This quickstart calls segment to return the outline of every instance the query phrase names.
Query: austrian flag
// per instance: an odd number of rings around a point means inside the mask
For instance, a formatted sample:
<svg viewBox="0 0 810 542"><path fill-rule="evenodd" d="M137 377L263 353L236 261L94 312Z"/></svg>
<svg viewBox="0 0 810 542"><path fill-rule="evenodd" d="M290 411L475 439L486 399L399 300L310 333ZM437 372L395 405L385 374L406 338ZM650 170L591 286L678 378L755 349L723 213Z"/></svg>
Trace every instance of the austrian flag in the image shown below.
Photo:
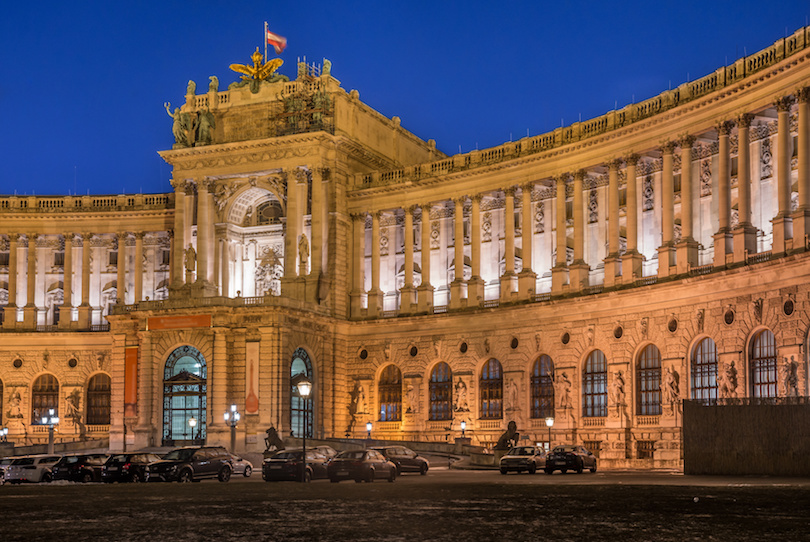
<svg viewBox="0 0 810 542"><path fill-rule="evenodd" d="M288 40L284 37L276 34L266 30L266 43L273 46L275 50L276 54L280 54L285 48Z"/></svg>

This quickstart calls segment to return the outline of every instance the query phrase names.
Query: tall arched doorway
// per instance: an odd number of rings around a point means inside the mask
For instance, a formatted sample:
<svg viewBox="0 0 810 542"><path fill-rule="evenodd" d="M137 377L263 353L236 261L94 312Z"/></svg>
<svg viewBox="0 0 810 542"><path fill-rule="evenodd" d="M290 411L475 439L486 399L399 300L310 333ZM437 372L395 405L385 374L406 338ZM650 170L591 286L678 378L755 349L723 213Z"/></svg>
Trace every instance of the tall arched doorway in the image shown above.
<svg viewBox="0 0 810 542"><path fill-rule="evenodd" d="M207 366L204 357L195 347L183 346L174 350L167 359L164 372L163 446L171 446L193 444L204 444L206 439L207 375Z"/></svg>
<svg viewBox="0 0 810 542"><path fill-rule="evenodd" d="M299 347L294 353L290 367L290 386L291 392L290 417L290 425L292 433L295 437L302 437L305 433L308 438L313 436L312 428L313 426L313 393L306 399L302 398L298 392L297 383L302 377L306 377L310 382L313 382L313 392L315 388L311 361L306 351Z"/></svg>

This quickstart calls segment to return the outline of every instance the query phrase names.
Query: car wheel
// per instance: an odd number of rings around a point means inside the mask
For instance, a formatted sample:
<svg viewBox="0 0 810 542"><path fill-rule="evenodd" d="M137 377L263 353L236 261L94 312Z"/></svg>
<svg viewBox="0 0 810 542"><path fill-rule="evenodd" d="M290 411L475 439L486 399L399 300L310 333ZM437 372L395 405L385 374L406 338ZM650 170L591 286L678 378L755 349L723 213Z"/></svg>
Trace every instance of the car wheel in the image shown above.
<svg viewBox="0 0 810 542"><path fill-rule="evenodd" d="M590 472L593 473L595 473L597 471L597 467L595 462L593 466L593 467L590 468Z"/></svg>
<svg viewBox="0 0 810 542"><path fill-rule="evenodd" d="M561 468L561 473L564 474L565 474L567 473L567 469L563 468L562 470Z"/></svg>
<svg viewBox="0 0 810 542"><path fill-rule="evenodd" d="M81 480L82 483L88 483L93 481L93 477L92 476L90 473L83 473Z"/></svg>
<svg viewBox="0 0 810 542"><path fill-rule="evenodd" d="M44 473L41 479L41 482L48 483L50 483L51 482L53 478L51 473Z"/></svg>
<svg viewBox="0 0 810 542"><path fill-rule="evenodd" d="M130 480L133 483L140 483L142 480L140 476L137 472L136 472L131 475Z"/></svg>
<svg viewBox="0 0 810 542"><path fill-rule="evenodd" d="M391 469L388 479L388 482L394 482L398 474L397 470L395 469Z"/></svg>
<svg viewBox="0 0 810 542"><path fill-rule="evenodd" d="M528 468L528 473L533 475L534 474L536 473L536 466L535 464L531 464Z"/></svg>
<svg viewBox="0 0 810 542"><path fill-rule="evenodd" d="M401 475L402 474L401 465L399 464L395 464L395 470L397 475Z"/></svg>
<svg viewBox="0 0 810 542"><path fill-rule="evenodd" d="M420 467L420 472L419 470L420 475L426 475L426 474L428 470L428 465L426 464L422 464Z"/></svg>
<svg viewBox="0 0 810 542"><path fill-rule="evenodd" d="M507 470L507 469L502 467L500 468L500 472L502 475L506 475L508 471Z"/></svg>
<svg viewBox="0 0 810 542"><path fill-rule="evenodd" d="M375 478L375 473L374 469L370 469L368 474L366 480L368 483L373 483Z"/></svg>
<svg viewBox="0 0 810 542"><path fill-rule="evenodd" d="M546 468L545 470L544 468L545 473L549 475L553 474L554 471L555 470Z"/></svg>
<svg viewBox="0 0 810 542"><path fill-rule="evenodd" d="M218 474L218 480L221 482L228 482L231 476L231 470L230 468L226 466L221 469Z"/></svg>
<svg viewBox="0 0 810 542"><path fill-rule="evenodd" d="M181 483L188 483L193 481L193 478L192 473L189 469L185 469L179 474L178 478L178 482Z"/></svg>
<svg viewBox="0 0 810 542"><path fill-rule="evenodd" d="M339 479L332 477L331 479L330 477L330 482L333 483L338 483L339 481Z"/></svg>
<svg viewBox="0 0 810 542"><path fill-rule="evenodd" d="M577 465L576 472L577 474L581 474L583 472L584 468L583 463L581 462Z"/></svg>
<svg viewBox="0 0 810 542"><path fill-rule="evenodd" d="M252 473L252 469L250 466L246 466L243 472L243 476L247 478L248 477L250 477Z"/></svg>

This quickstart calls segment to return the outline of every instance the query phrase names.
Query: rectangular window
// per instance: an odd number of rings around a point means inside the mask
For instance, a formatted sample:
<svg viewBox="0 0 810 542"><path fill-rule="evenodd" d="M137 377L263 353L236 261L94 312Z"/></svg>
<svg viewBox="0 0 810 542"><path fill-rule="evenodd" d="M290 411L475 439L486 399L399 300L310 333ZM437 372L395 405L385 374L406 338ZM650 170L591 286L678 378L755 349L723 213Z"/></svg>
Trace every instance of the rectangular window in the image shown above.
<svg viewBox="0 0 810 542"><path fill-rule="evenodd" d="M639 440L637 443L637 459L654 459L654 447L655 441L643 440Z"/></svg>
<svg viewBox="0 0 810 542"><path fill-rule="evenodd" d="M161 264L165 266L166 266L170 265L170 251L165 249L161 251Z"/></svg>
<svg viewBox="0 0 810 542"><path fill-rule="evenodd" d="M108 265L113 266L117 266L118 262L118 252L116 251L110 251L109 254L109 261Z"/></svg>
<svg viewBox="0 0 810 542"><path fill-rule="evenodd" d="M54 267L63 267L64 265L64 252L55 252L54 255Z"/></svg>
<svg viewBox="0 0 810 542"><path fill-rule="evenodd" d="M7 252L0 252L0 266L8 267L9 263L9 253Z"/></svg>

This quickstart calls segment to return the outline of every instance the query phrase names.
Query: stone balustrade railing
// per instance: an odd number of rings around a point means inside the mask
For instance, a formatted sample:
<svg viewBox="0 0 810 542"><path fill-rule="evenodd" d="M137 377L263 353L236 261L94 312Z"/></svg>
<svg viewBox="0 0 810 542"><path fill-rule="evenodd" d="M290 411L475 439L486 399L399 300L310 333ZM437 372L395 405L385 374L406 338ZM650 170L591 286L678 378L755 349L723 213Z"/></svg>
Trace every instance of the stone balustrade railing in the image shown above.
<svg viewBox="0 0 810 542"><path fill-rule="evenodd" d="M117 211L161 209L174 209L174 193L166 194L105 195L71 196L0 196L0 212L49 213L74 213L84 211Z"/></svg>

